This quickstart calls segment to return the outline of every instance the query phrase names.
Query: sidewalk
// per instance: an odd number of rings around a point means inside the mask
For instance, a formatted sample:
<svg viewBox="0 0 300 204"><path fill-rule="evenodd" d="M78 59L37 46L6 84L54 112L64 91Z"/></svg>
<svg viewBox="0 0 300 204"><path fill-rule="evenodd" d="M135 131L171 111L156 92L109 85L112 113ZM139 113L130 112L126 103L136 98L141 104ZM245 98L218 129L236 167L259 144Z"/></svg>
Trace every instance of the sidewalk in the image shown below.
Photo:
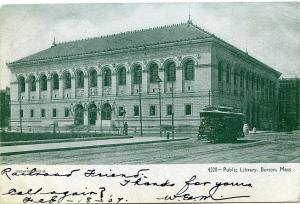
<svg viewBox="0 0 300 204"><path fill-rule="evenodd" d="M56 143L38 144L22 145L8 146L4 146L0 147L0 155L7 155L20 154L37 152L58 151L89 148L106 147L110 146L131 145L144 144L149 143L168 142L185 140L190 139L186 137L184 138L177 138L173 140L172 139L168 140L164 137L160 138L161 137L133 137L135 138L117 139L98 140L88 141L65 142Z"/></svg>

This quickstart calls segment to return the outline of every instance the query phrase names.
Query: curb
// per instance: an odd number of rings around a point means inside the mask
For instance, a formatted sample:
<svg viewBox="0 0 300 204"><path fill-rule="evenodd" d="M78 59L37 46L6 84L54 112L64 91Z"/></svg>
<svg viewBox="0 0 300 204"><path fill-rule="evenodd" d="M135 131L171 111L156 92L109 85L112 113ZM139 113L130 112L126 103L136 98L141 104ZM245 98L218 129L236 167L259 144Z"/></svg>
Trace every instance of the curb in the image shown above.
<svg viewBox="0 0 300 204"><path fill-rule="evenodd" d="M92 148L103 147L122 146L128 145L145 144L155 143L168 142L172 142L186 140L191 139L189 138L177 138L179 139L169 140L161 140L140 142L126 143L108 144L100 145L102 144L96 145L83 146L73 147L59 148L47 149L33 150L29 150L14 152L8 152L0 153L0 156L5 156L21 154L31 153L44 152L61 151L68 150L83 149Z"/></svg>
<svg viewBox="0 0 300 204"><path fill-rule="evenodd" d="M109 137L90 137L82 138L64 139L44 140L35 140L11 142L0 142L0 146L10 146L25 145L42 144L64 142L71 142L84 141L99 140L116 139L126 139L133 138L133 136L113 136Z"/></svg>

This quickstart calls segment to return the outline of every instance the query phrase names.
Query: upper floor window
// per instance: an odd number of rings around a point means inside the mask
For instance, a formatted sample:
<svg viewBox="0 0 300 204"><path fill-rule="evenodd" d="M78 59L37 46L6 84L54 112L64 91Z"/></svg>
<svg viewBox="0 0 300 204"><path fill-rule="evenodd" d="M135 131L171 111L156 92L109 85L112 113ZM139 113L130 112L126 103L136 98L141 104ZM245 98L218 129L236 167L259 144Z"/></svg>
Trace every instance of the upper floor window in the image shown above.
<svg viewBox="0 0 300 204"><path fill-rule="evenodd" d="M247 72L246 75L246 88L248 91L249 87L249 72Z"/></svg>
<svg viewBox="0 0 300 204"><path fill-rule="evenodd" d="M40 79L40 84L41 88L40 86L41 90L42 91L48 90L47 89L47 79L46 75L43 74Z"/></svg>
<svg viewBox="0 0 300 204"><path fill-rule="evenodd" d="M105 68L103 71L103 86L111 86L111 70L109 68Z"/></svg>
<svg viewBox="0 0 300 204"><path fill-rule="evenodd" d="M57 73L54 73L52 76L52 80L53 90L55 90L59 89L59 78Z"/></svg>
<svg viewBox="0 0 300 204"><path fill-rule="evenodd" d="M81 70L77 72L76 75L76 88L84 88L84 74Z"/></svg>
<svg viewBox="0 0 300 204"><path fill-rule="evenodd" d="M66 89L70 89L71 87L71 74L69 72L65 72L63 76L64 84L64 88Z"/></svg>
<svg viewBox="0 0 300 204"><path fill-rule="evenodd" d="M229 65L227 65L226 70L226 83L230 83L230 69Z"/></svg>
<svg viewBox="0 0 300 204"><path fill-rule="evenodd" d="M125 67L120 67L118 70L117 75L118 81L118 85L123 86L121 85L126 85L126 71Z"/></svg>
<svg viewBox="0 0 300 204"><path fill-rule="evenodd" d="M90 87L97 87L97 73L95 69L91 69L89 73L89 83Z"/></svg>
<svg viewBox="0 0 300 204"><path fill-rule="evenodd" d="M218 81L222 81L222 64L220 61L218 64Z"/></svg>
<svg viewBox="0 0 300 204"><path fill-rule="evenodd" d="M193 80L194 78L194 62L191 60L189 60L185 62L184 67L184 79L187 80Z"/></svg>
<svg viewBox="0 0 300 204"><path fill-rule="evenodd" d="M30 76L29 79L30 91L36 91L36 80L35 76Z"/></svg>
<svg viewBox="0 0 300 204"><path fill-rule="evenodd" d="M25 92L25 78L22 76L21 76L18 81L19 85L19 91L21 92Z"/></svg>
<svg viewBox="0 0 300 204"><path fill-rule="evenodd" d="M234 82L234 85L237 85L237 70L235 68L234 73L234 80L233 78Z"/></svg>
<svg viewBox="0 0 300 204"><path fill-rule="evenodd" d="M155 83L157 80L159 76L158 73L158 65L155 63L154 63L150 65L149 70L149 79L150 83Z"/></svg>
<svg viewBox="0 0 300 204"><path fill-rule="evenodd" d="M244 73L245 72L241 71L240 76L240 87L243 87L244 85Z"/></svg>
<svg viewBox="0 0 300 204"><path fill-rule="evenodd" d="M132 71L132 83L135 84L141 84L142 82L142 69L140 65L138 65L134 67Z"/></svg>
<svg viewBox="0 0 300 204"><path fill-rule="evenodd" d="M166 69L166 81L175 81L176 79L176 66L174 62L171 62L167 64Z"/></svg>

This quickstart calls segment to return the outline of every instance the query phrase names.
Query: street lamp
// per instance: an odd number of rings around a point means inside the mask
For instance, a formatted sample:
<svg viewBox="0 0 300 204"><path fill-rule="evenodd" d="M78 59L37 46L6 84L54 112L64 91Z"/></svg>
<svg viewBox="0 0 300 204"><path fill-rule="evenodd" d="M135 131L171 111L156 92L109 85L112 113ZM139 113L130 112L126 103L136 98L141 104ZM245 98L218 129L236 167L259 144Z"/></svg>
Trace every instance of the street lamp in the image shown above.
<svg viewBox="0 0 300 204"><path fill-rule="evenodd" d="M138 76L139 92L139 103L140 109L139 107L140 111L139 109L140 115L140 128L141 138L143 135L142 120L142 104L141 93L141 89L142 75L142 71L140 68L138 71Z"/></svg>
<svg viewBox="0 0 300 204"><path fill-rule="evenodd" d="M173 69L171 70L172 76L171 74L172 78L172 96L171 94L172 98L172 139L174 139L174 83L176 76L175 69Z"/></svg>
<svg viewBox="0 0 300 204"><path fill-rule="evenodd" d="M20 132L22 135L22 118L21 114L22 108L22 104L21 89L21 81L20 79L18 85L20 86L18 87L19 91L18 89L19 95L19 114L20 122L19 120L20 124Z"/></svg>
<svg viewBox="0 0 300 204"><path fill-rule="evenodd" d="M159 77L158 75L156 81L158 83L159 95L159 118L160 132L160 137L162 137L162 133L161 126L162 126L161 121L161 84L160 84L162 81Z"/></svg>

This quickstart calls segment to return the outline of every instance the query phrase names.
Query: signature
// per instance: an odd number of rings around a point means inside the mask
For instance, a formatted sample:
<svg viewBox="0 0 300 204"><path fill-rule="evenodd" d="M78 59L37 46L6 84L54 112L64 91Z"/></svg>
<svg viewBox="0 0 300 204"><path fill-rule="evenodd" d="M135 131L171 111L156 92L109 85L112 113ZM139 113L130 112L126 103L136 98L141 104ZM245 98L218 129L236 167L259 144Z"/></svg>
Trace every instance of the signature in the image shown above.
<svg viewBox="0 0 300 204"><path fill-rule="evenodd" d="M228 182L217 182L214 184L208 181L203 182L197 181L196 182L197 176L193 175L189 180L185 181L185 183L182 188L174 194L172 195L167 195L163 197L159 197L155 199L161 200L170 201L177 199L178 200L183 199L181 200L201 201L210 199L214 201L229 200L229 199L242 198L246 198L251 196L247 195L239 195L227 197L222 195L218 196L217 195L217 191L222 187L247 187L252 188L252 184L250 183ZM188 192L188 191L191 187L195 187L196 186L201 187L201 186L205 187L206 186L210 187L206 195L194 195Z"/></svg>

